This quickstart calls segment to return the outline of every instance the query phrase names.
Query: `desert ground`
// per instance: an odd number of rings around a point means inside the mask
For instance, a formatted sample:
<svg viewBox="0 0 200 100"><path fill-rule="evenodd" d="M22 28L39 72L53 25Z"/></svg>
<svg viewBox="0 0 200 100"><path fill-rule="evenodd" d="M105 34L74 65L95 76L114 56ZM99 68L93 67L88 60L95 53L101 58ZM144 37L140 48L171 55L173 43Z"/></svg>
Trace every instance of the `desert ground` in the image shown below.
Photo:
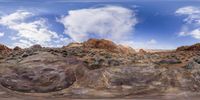
<svg viewBox="0 0 200 100"><path fill-rule="evenodd" d="M164 51L160 50L151 52L151 50L145 50L141 49L137 51L133 48L128 47L116 44L111 41L103 39L90 39L82 43L70 43L69 45L58 48L53 48L43 47L39 45L35 45L28 48L24 48L16 47L12 49L4 45L0 45L0 100L42 100L55 100L78 99L117 99L156 100L192 100L198 100L200 91L200 44L195 44L191 46L184 46L180 47L175 50L168 50Z"/></svg>

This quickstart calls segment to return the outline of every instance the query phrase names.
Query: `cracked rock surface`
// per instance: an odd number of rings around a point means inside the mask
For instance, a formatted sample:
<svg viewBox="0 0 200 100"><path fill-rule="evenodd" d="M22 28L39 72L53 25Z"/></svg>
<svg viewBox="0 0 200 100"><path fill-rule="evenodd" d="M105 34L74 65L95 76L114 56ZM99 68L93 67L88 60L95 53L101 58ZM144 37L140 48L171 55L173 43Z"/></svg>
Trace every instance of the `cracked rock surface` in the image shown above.
<svg viewBox="0 0 200 100"><path fill-rule="evenodd" d="M181 47L176 50L168 51L150 52L143 50L137 52L130 48L115 44L113 42L106 40L91 39L83 43L72 43L61 48L48 48L37 45L31 46L33 47L23 49L19 47L15 47L14 49L10 49L2 45L0 51L1 58L0 61L0 95L15 96L16 94L20 96L30 96L49 97L86 98L132 98L132 97L153 95L154 96L172 94L176 94L187 93L187 95L192 94L198 94L200 91L200 57L199 46L197 43L191 47Z"/></svg>

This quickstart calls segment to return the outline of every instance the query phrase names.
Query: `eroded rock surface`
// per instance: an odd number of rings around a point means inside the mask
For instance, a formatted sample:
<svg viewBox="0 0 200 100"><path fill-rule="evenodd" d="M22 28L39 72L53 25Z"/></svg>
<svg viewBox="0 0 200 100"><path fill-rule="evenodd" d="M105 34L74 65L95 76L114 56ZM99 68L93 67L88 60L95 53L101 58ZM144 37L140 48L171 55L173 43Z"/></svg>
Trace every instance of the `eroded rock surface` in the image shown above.
<svg viewBox="0 0 200 100"><path fill-rule="evenodd" d="M91 39L83 43L71 43L70 45L59 48L48 48L37 45L24 49L18 48L14 50L8 49L9 51L6 57L0 60L0 82L3 87L9 90L32 95L32 93L38 93L41 95L46 92L50 96L64 96L74 98L106 98L127 97L131 97L141 95L158 95L182 93L200 93L200 51L197 50L198 46L194 47L196 49L181 49L175 51L159 52L147 52L143 50L139 50L142 52L137 53L131 48L119 45L107 40L99 40Z"/></svg>
<svg viewBox="0 0 200 100"><path fill-rule="evenodd" d="M1 78L1 84L6 87L13 90L17 91L26 92L49 92L61 90L70 87L76 80L76 67L80 67L82 66L84 67L80 61L75 58L71 57L67 58L63 58L58 56L56 56L48 52L38 52L38 53L34 55L28 56L20 61L21 62L11 62L14 64L4 63L6 64L1 64L1 67L9 67L8 71L3 72Z"/></svg>
<svg viewBox="0 0 200 100"><path fill-rule="evenodd" d="M0 59L6 58L4 57L11 53L12 50L6 46L1 44L0 45Z"/></svg>

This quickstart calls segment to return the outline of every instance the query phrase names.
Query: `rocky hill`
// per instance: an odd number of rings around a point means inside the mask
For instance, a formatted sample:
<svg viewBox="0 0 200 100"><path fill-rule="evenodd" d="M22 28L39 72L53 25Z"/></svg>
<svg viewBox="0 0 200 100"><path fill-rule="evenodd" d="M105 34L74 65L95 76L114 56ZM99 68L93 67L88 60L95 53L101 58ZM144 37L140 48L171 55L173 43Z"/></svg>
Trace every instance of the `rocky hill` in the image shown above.
<svg viewBox="0 0 200 100"><path fill-rule="evenodd" d="M198 44L195 44L191 46L184 46L177 48L177 51L199 51L200 49L200 43L196 43Z"/></svg>
<svg viewBox="0 0 200 100"><path fill-rule="evenodd" d="M138 96L154 96L170 94L193 93L200 93L200 55L199 46L195 45L186 49L183 47L179 48L175 51L161 52L155 52L151 53L141 49L140 52L135 52L135 50L131 48L116 44L108 40L100 39L102 40L95 39L91 39L82 43L72 43L61 48L50 48L42 47L39 45L35 45L29 48L24 49L17 47L12 50L4 46L0 46L0 55L4 56L0 60L0 98L7 95L16 96L33 96L46 97L85 98L130 98Z"/></svg>
<svg viewBox="0 0 200 100"><path fill-rule="evenodd" d="M12 50L6 46L1 44L0 45L0 59L2 59L7 55L10 53L11 53Z"/></svg>

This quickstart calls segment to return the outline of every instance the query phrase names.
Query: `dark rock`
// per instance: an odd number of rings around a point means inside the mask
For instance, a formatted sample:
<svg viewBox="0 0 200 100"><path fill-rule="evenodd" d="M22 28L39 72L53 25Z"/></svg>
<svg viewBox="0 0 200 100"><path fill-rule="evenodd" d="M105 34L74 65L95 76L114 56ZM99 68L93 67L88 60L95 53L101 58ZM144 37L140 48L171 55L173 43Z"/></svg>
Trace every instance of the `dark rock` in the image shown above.
<svg viewBox="0 0 200 100"><path fill-rule="evenodd" d="M32 49L41 49L43 47L41 45L37 44L30 47Z"/></svg>
<svg viewBox="0 0 200 100"><path fill-rule="evenodd" d="M200 49L200 43L196 43L198 44L195 44L191 46L185 46L179 47L175 50L178 51L199 51Z"/></svg>
<svg viewBox="0 0 200 100"><path fill-rule="evenodd" d="M181 63L181 61L177 59L164 59L158 62L160 64L176 64Z"/></svg>
<svg viewBox="0 0 200 100"><path fill-rule="evenodd" d="M23 49L18 46L17 46L12 50L19 51Z"/></svg>

